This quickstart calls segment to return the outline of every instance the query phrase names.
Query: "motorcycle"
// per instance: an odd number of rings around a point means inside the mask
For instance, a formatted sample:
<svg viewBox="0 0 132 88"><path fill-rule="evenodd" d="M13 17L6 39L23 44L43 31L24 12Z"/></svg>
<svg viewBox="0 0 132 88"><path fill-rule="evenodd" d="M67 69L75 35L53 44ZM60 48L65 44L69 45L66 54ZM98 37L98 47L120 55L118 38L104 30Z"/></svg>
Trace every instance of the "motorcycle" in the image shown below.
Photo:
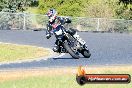
<svg viewBox="0 0 132 88"><path fill-rule="evenodd" d="M56 52L59 53L68 53L75 59L79 59L80 58L79 54L81 53L85 58L90 58L91 54L85 43L86 43L83 39L79 37L80 38L76 38L69 33L67 33L65 28L62 26L60 27L62 27L61 30L54 32L58 35L60 36L58 37L56 42L59 47L58 51Z"/></svg>

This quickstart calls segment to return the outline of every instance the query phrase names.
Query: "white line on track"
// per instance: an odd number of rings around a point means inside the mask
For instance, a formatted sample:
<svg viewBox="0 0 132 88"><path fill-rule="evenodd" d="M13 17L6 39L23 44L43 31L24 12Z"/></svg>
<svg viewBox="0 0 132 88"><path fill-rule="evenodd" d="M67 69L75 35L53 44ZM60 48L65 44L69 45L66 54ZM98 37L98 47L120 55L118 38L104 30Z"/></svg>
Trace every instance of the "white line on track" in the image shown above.
<svg viewBox="0 0 132 88"><path fill-rule="evenodd" d="M53 58L58 58L64 56L65 54L66 53L62 53L58 56L57 56Z"/></svg>

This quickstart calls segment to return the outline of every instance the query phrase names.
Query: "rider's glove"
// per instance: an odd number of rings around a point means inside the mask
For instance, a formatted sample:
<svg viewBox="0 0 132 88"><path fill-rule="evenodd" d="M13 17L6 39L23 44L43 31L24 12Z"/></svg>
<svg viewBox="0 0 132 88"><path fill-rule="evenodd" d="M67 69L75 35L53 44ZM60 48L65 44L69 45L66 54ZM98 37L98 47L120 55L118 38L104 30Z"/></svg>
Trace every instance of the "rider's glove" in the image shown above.
<svg viewBox="0 0 132 88"><path fill-rule="evenodd" d="M49 34L47 34L46 37L48 39L52 36Z"/></svg>
<svg viewBox="0 0 132 88"><path fill-rule="evenodd" d="M69 18L65 18L66 23L71 23L71 20Z"/></svg>

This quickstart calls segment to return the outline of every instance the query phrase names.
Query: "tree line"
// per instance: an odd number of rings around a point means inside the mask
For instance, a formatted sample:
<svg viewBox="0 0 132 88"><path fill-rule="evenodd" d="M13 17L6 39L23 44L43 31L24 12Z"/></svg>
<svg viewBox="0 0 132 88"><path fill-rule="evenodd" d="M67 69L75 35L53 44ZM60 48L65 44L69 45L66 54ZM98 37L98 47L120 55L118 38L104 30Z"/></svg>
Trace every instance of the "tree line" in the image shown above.
<svg viewBox="0 0 132 88"><path fill-rule="evenodd" d="M0 11L9 12L20 12L27 11L25 10L29 7L37 7L38 9L38 13L41 14L46 14L47 10L51 8L55 8L58 12L59 15L66 16L72 16L79 17L86 16L84 17L105 18L112 18L127 19L132 20L132 0L0 0Z"/></svg>

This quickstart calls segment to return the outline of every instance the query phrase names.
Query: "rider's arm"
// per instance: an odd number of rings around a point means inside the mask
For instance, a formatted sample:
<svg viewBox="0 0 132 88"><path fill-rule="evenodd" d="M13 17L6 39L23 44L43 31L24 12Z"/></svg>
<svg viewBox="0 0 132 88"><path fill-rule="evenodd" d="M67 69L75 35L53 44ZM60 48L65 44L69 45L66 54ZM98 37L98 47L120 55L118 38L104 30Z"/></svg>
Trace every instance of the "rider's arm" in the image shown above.
<svg viewBox="0 0 132 88"><path fill-rule="evenodd" d="M58 17L58 19L61 25L64 25L66 23L71 23L71 19L69 18ZM68 28L70 29L65 29L66 32L72 35L73 35L77 32L76 31L75 29Z"/></svg>
<svg viewBox="0 0 132 88"><path fill-rule="evenodd" d="M68 18L58 17L58 19L61 25L64 25L66 23L71 23L71 20Z"/></svg>
<svg viewBox="0 0 132 88"><path fill-rule="evenodd" d="M65 23L71 23L71 19L69 18L65 18Z"/></svg>
<svg viewBox="0 0 132 88"><path fill-rule="evenodd" d="M51 32L50 31L52 30L52 26L49 24L47 24L46 37L48 40L51 36Z"/></svg>

